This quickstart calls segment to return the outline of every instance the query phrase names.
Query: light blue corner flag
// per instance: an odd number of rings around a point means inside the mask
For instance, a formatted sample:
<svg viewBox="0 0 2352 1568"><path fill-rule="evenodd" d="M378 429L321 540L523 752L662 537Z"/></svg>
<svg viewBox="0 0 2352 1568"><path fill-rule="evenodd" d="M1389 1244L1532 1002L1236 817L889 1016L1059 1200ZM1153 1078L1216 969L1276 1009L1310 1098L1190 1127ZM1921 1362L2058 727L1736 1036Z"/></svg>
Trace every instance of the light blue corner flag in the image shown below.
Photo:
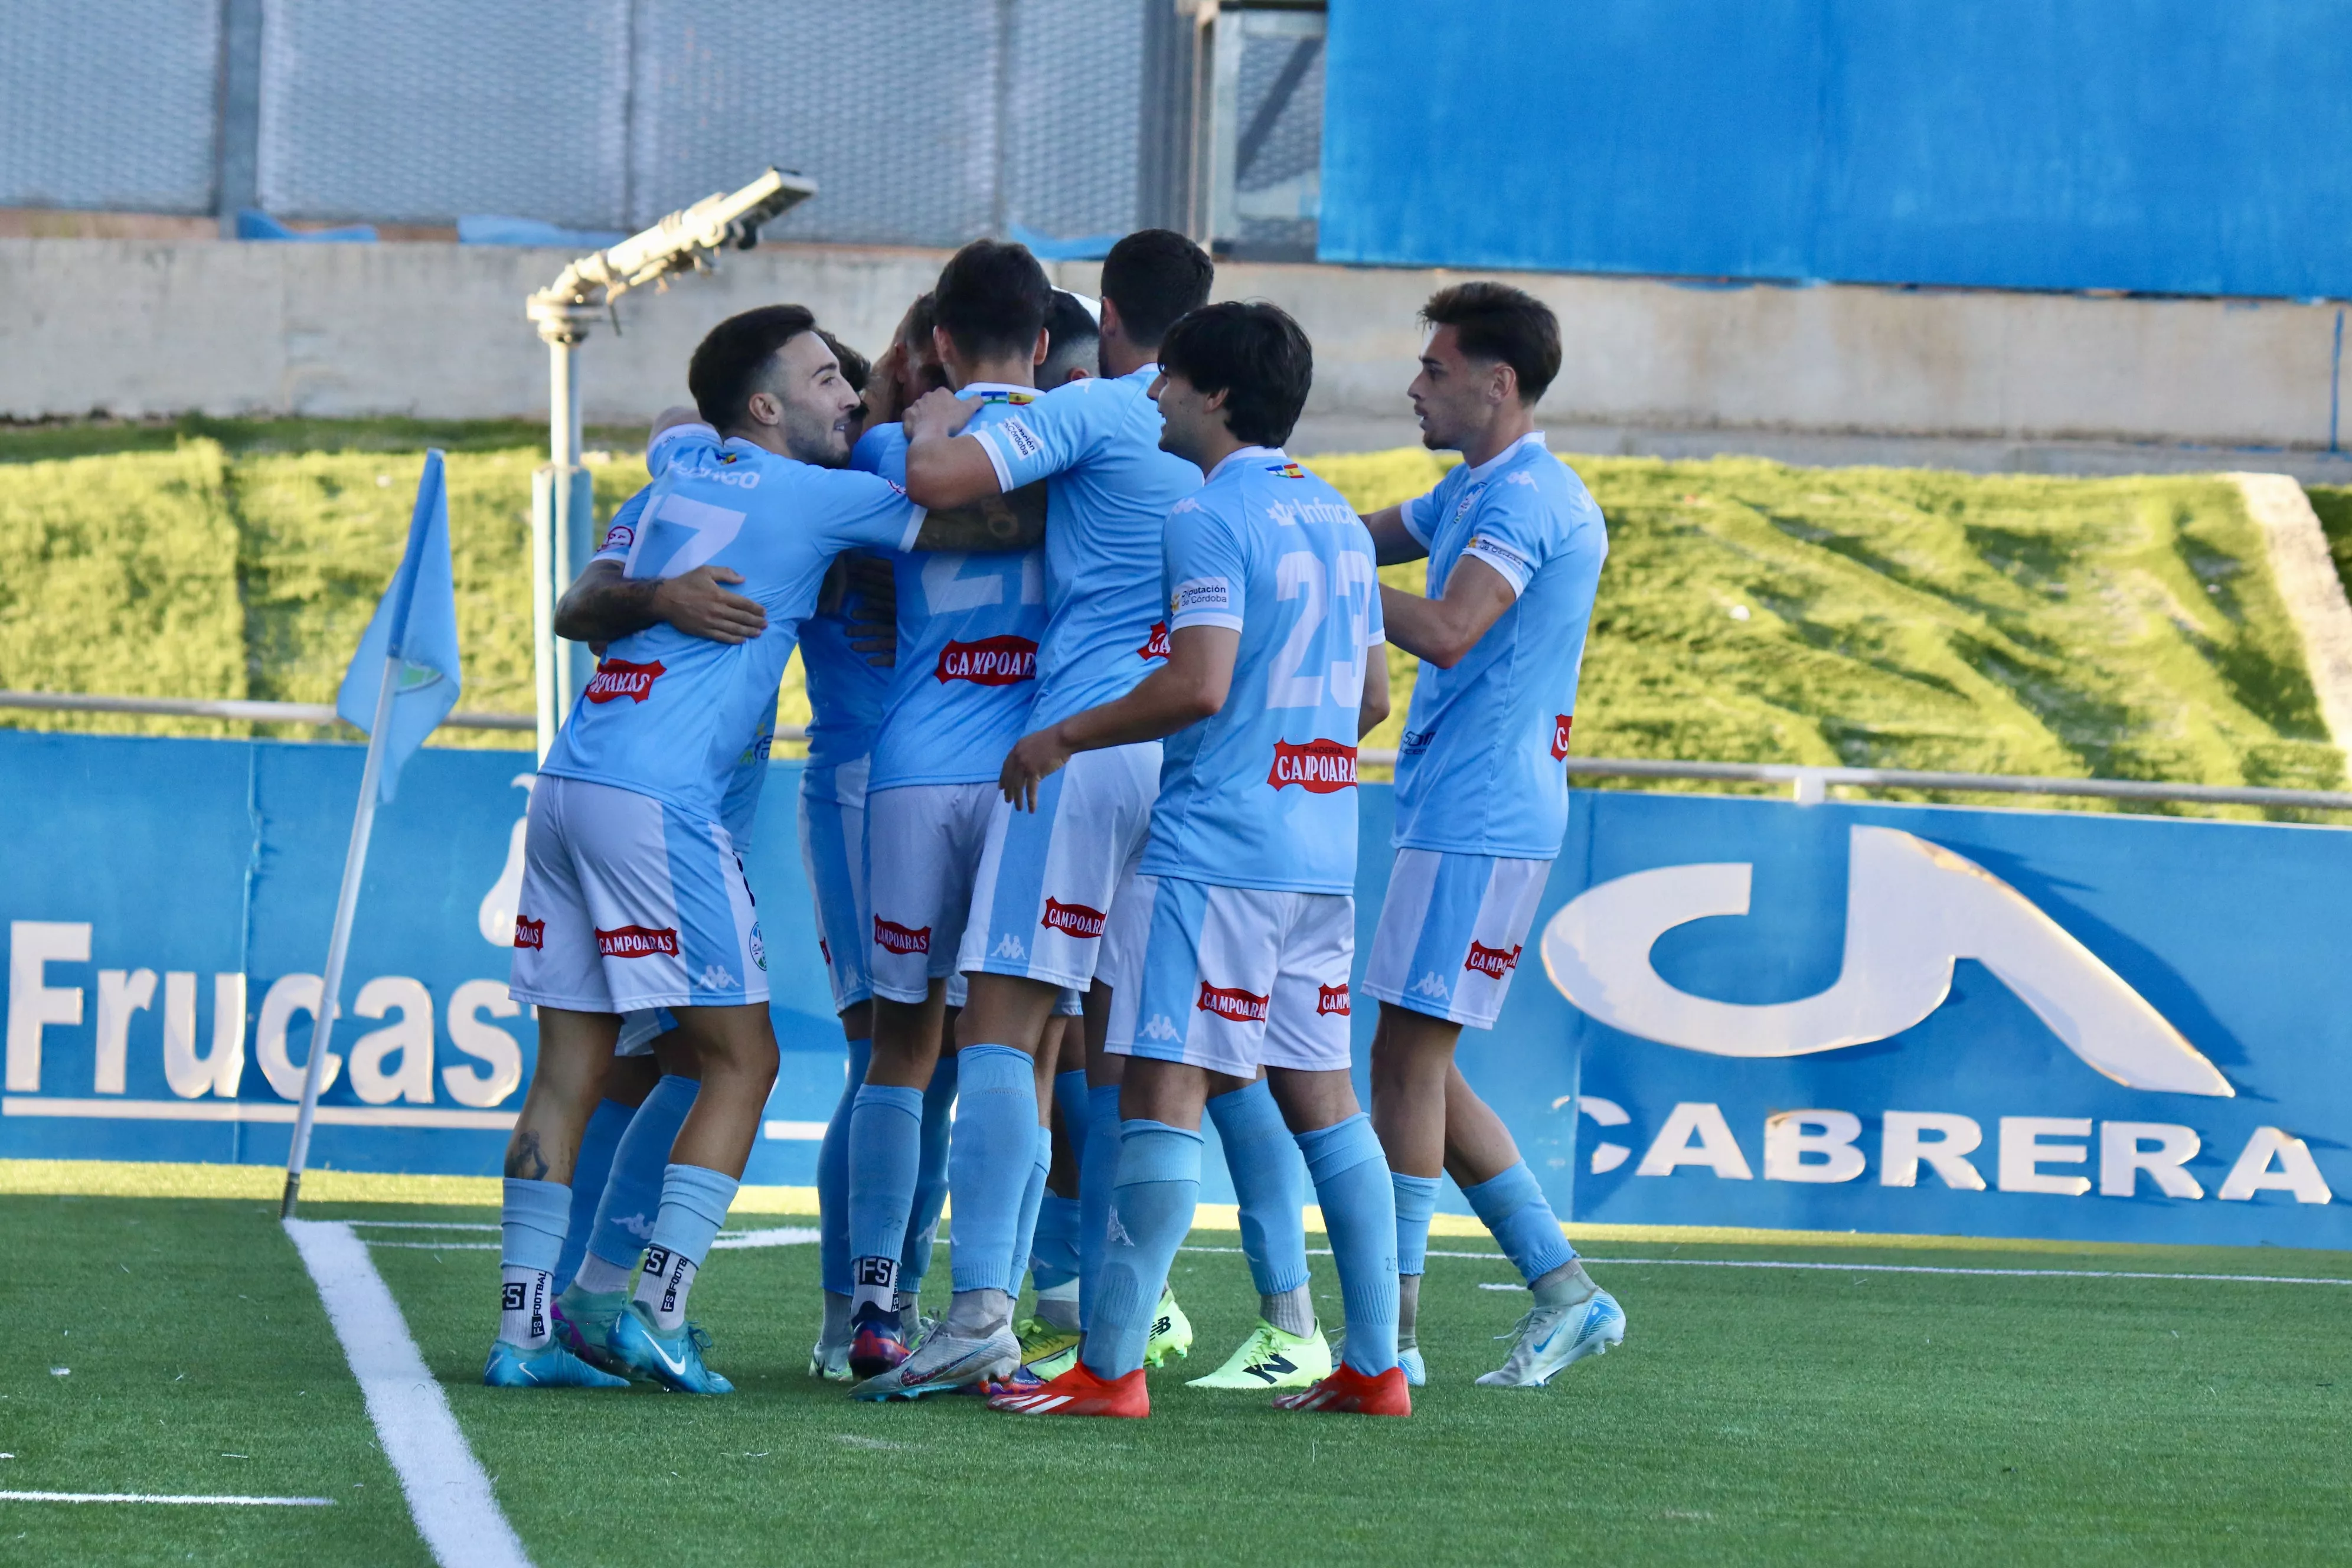
<svg viewBox="0 0 2352 1568"><path fill-rule="evenodd" d="M379 800L391 802L402 764L455 707L462 692L443 452L434 449L427 452L402 563L362 638L335 702L338 715L372 736L389 658L402 661L382 747Z"/></svg>

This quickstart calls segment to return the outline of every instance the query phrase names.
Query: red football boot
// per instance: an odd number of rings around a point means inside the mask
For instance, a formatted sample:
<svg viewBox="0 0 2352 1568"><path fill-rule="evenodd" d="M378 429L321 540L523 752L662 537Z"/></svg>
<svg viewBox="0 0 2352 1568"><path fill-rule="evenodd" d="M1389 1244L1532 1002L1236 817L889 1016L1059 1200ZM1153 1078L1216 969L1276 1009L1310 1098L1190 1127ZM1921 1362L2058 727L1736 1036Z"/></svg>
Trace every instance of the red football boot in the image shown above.
<svg viewBox="0 0 2352 1568"><path fill-rule="evenodd" d="M1391 1416L1408 1416L1412 1413L1409 1387L1402 1368L1394 1366L1376 1377L1367 1376L1343 1361L1331 1373L1305 1390L1278 1396L1274 1402L1276 1408L1326 1413L1343 1413Z"/></svg>
<svg viewBox="0 0 2352 1568"><path fill-rule="evenodd" d="M1081 1362L1056 1377L1035 1387L1012 1389L990 1398L992 1409L1027 1415L1146 1417L1150 1412L1144 1371L1140 1367L1115 1380L1103 1380Z"/></svg>

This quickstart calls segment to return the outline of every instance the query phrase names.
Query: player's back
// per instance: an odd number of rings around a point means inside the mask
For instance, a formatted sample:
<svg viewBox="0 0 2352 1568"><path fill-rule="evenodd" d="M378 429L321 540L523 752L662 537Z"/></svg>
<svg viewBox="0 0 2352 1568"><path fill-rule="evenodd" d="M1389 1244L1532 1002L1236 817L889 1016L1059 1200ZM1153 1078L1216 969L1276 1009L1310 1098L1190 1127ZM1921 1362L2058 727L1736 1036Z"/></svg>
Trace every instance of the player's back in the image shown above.
<svg viewBox="0 0 2352 1568"><path fill-rule="evenodd" d="M1329 486L1272 448L1249 447L1224 458L1197 494L1180 502L1168 520L1164 547L1171 634L1194 626L1223 626L1241 633L1232 681L1220 712L1168 738L1144 872L1232 886L1337 893L1353 891L1357 840L1357 731L1365 668L1383 637L1372 542L1351 507Z"/></svg>
<svg viewBox="0 0 2352 1568"><path fill-rule="evenodd" d="M868 789L993 780L1010 746L1028 727L1039 643L1046 620L1043 553L1040 550L996 552L908 552L896 556L898 658L868 764ZM861 440L855 460L894 482L905 478L906 439L901 426L882 426ZM983 428L1038 397L1034 389L976 384L958 394L981 402L971 424Z"/></svg>
<svg viewBox="0 0 2352 1568"><path fill-rule="evenodd" d="M811 718L808 731L808 768L812 773L853 763L870 753L893 679L891 667L873 665L870 655L852 647L852 624L857 597L855 589L837 610L814 614L803 622L798 643Z"/></svg>

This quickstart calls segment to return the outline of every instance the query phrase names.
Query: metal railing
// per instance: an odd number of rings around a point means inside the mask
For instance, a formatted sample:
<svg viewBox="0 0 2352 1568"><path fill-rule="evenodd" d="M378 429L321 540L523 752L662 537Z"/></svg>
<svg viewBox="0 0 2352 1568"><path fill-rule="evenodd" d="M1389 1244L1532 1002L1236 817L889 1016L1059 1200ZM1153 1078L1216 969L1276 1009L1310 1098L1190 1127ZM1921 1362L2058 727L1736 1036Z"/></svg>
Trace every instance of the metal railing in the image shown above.
<svg viewBox="0 0 2352 1568"><path fill-rule="evenodd" d="M2226 805L2352 812L2352 793L2248 786L2188 784L2089 778L2061 778L1791 764L1570 757L1564 763L1569 775L1786 784L1797 804L1819 804L1832 786L2021 795L2214 805ZM203 700L0 690L0 709L126 713L330 726L341 721L331 705L236 700ZM517 731L533 731L537 720L530 714L459 711L443 721L450 727ZM1359 754L1362 764L1392 766L1399 758L1394 749L1365 748ZM777 741L805 742L804 726L779 726Z"/></svg>

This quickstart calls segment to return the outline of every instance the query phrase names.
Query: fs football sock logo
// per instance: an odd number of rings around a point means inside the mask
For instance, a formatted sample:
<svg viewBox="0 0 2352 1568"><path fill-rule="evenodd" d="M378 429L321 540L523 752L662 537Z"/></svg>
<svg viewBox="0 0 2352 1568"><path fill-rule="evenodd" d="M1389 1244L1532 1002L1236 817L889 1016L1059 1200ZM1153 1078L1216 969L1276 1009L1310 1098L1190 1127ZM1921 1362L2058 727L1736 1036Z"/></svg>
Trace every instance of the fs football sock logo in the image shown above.
<svg viewBox="0 0 2352 1568"><path fill-rule="evenodd" d="M1276 740L1273 763L1265 782L1276 790L1295 784L1313 794L1328 794L1357 786L1358 748L1327 739L1318 739L1299 745Z"/></svg>
<svg viewBox="0 0 2352 1568"><path fill-rule="evenodd" d="M592 704L604 704L626 696L634 702L642 703L649 694L653 684L667 670L660 660L641 664L608 658L600 662L583 694Z"/></svg>
<svg viewBox="0 0 2352 1568"><path fill-rule="evenodd" d="M895 1290L898 1261L889 1258L876 1256L856 1259L856 1286L877 1290Z"/></svg>

